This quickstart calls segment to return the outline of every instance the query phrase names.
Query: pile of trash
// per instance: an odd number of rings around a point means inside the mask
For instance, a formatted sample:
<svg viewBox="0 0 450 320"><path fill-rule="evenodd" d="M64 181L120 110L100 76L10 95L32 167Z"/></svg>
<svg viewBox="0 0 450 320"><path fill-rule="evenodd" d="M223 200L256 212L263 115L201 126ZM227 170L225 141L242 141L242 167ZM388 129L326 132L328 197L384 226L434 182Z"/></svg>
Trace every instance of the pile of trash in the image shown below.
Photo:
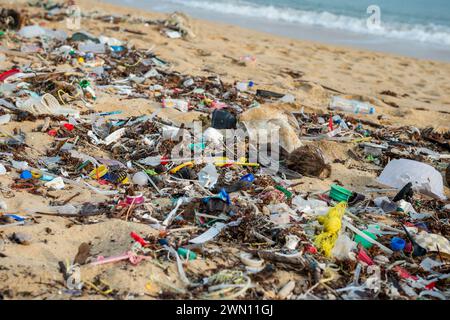
<svg viewBox="0 0 450 320"><path fill-rule="evenodd" d="M54 215L76 220L80 223L94 223L89 219L116 219L143 224L153 231L146 234L130 233L132 244L127 252L108 257L91 256L89 244L83 243L70 263L61 263L62 277L67 281L75 267L92 268L107 264L145 264L151 261L176 264L182 288L153 279L162 289L158 297L195 298L199 299L266 298L269 291L277 292L270 299L449 299L449 220L450 206L443 189L450 179L449 133L440 134L426 128L383 126L371 120L377 109L372 103L335 96L322 112L306 112L299 107L292 94L261 90L253 81L222 82L219 76L204 77L181 74L154 52L133 47L125 41L78 31L70 34L62 30L51 30L36 24L20 25L24 21L33 22L25 14L3 9L1 16L17 18L0 20L5 31L1 36L10 46L0 48L1 60L28 61L0 73L0 125L15 124L14 135L0 131L0 175L10 177L13 183L1 186L2 197L13 198L18 191L45 196L45 190L65 190L73 186L90 190L93 200L82 204L75 201L55 199L47 206L28 208L27 212L10 212L4 200L0 199L0 232L11 244L34 245L26 233L27 226L34 224L36 215ZM335 181L327 189L310 193L301 189L302 178L327 179L333 172L320 145L321 140L348 145L348 156L362 168L378 175L378 186L356 191ZM121 110L103 112L96 109L96 102L105 95L148 100L161 105L155 112L142 116L125 116ZM183 15L172 15L165 21L141 21L137 19L86 14L85 18L153 24L162 27L168 38L195 37ZM251 158L252 135L262 129L279 131L279 149ZM21 122L43 120L33 131L45 133L54 141L45 154L27 144L27 134L21 130ZM228 264L207 275L185 270L189 264L220 255L222 250ZM115 297L115 293L85 279L74 286L60 289L73 296L85 296L100 292L107 297ZM199 112L200 137L193 123L177 123L162 114L168 109L183 114ZM244 133L240 142L246 151L239 157L234 145L223 143L227 130L239 130ZM279 269L299 276L283 284L273 282ZM43 9L47 18L64 14L62 5ZM21 232L8 233L9 228L20 228ZM296 108L295 112L285 111L285 105ZM259 140L266 147L271 141Z"/></svg>

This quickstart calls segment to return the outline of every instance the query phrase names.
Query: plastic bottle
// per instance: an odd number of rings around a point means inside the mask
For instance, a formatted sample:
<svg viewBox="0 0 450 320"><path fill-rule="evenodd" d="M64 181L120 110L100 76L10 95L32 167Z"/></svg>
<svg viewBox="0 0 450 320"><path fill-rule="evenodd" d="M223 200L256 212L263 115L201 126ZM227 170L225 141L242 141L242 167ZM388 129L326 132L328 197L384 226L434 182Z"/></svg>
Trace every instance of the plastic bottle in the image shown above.
<svg viewBox="0 0 450 320"><path fill-rule="evenodd" d="M330 109L333 110L337 110L346 112L350 113L361 114L373 114L375 113L375 109L371 104L355 100L351 100L336 96L332 98L330 105Z"/></svg>
<svg viewBox="0 0 450 320"><path fill-rule="evenodd" d="M251 81L247 82L238 82L236 85L236 89L240 91L245 91L252 87L253 87L254 83Z"/></svg>

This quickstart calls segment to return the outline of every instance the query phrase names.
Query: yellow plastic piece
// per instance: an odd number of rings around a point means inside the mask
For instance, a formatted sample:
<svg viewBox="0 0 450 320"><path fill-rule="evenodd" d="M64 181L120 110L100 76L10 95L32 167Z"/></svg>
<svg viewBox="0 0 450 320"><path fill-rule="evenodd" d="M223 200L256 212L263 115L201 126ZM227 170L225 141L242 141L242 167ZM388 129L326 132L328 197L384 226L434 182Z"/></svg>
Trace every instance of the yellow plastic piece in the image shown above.
<svg viewBox="0 0 450 320"><path fill-rule="evenodd" d="M344 214L347 207L347 202L341 202L329 210L327 214L318 218L318 221L322 224L324 228L323 232L316 236L314 243L317 248L321 252L327 257L331 257L331 252L334 246L337 239L342 226L342 218Z"/></svg>
<svg viewBox="0 0 450 320"><path fill-rule="evenodd" d="M362 137L364 138L359 138L352 140L352 143L356 143L367 142L372 140L372 137Z"/></svg>
<svg viewBox="0 0 450 320"><path fill-rule="evenodd" d="M108 170L107 166L101 165L100 166L91 171L89 175L91 178L96 179L100 178L107 174Z"/></svg>
<svg viewBox="0 0 450 320"><path fill-rule="evenodd" d="M256 167L260 165L257 163L250 163L246 162L246 158L240 158L239 161L232 161L225 157L220 157L216 159L215 165L218 167L222 167L226 165L236 165L247 166Z"/></svg>
<svg viewBox="0 0 450 320"><path fill-rule="evenodd" d="M32 177L36 179L38 179L42 177L42 174L39 172L35 171L31 171Z"/></svg>
<svg viewBox="0 0 450 320"><path fill-rule="evenodd" d="M182 168L187 167L187 166L192 168L194 165L195 164L191 161L190 161L188 162L187 162L177 166L177 167L171 169L170 172L172 174L176 173L177 172L182 169Z"/></svg>
<svg viewBox="0 0 450 320"><path fill-rule="evenodd" d="M100 279L100 281L99 281L102 285L106 286L107 289L105 290L100 289L99 287L95 285L91 282L89 281L85 281L86 284L90 287L97 291L99 293L106 296L113 292L113 290L109 284L109 283Z"/></svg>

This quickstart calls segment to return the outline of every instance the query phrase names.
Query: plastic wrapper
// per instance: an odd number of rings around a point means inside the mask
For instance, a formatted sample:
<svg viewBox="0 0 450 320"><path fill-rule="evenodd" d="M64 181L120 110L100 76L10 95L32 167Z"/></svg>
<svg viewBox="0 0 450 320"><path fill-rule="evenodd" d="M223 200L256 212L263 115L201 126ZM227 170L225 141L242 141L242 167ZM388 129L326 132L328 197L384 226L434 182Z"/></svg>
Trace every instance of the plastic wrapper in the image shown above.
<svg viewBox="0 0 450 320"><path fill-rule="evenodd" d="M353 260L355 256L350 254L356 249L357 244L345 233L341 233L337 239L335 244L331 252L332 256L337 259L340 260L346 260L348 259Z"/></svg>

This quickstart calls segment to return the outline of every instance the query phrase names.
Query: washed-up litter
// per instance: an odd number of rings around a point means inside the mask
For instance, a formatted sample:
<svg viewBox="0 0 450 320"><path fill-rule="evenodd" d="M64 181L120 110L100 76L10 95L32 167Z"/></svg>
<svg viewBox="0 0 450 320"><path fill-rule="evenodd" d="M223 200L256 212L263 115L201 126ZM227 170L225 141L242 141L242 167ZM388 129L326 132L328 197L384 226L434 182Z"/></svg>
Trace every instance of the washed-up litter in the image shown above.
<svg viewBox="0 0 450 320"><path fill-rule="evenodd" d="M448 259L450 252L448 221L449 206L446 202L444 181L449 184L450 168L446 151L448 135L432 133L427 129L387 126L374 122L375 103L337 96L316 112L304 112L294 92L275 92L247 78L226 84L218 75L203 76L183 74L162 57L147 49L140 49L112 36L56 30L26 20L23 12L2 11L0 22L17 40L5 52L5 62L37 54L32 64L14 62L14 66L0 72L0 126L0 173L1 183L0 228L9 240L8 246L26 245L32 247L39 243L25 231L28 225L47 223L42 217L49 215L80 227L118 218L131 228L141 225L140 231L106 230L104 239L85 239L68 255L64 275L66 280L75 274L70 265L91 269L85 274L127 268L159 268L171 281L154 276L142 288L158 287L156 296L195 299L271 298L288 299L320 298L325 299L448 299ZM154 26L162 34L177 41L188 41L196 36L187 16L177 13L164 20L145 20L137 18L86 13L84 18ZM366 189L340 182L334 175L349 159L330 160L325 147L327 142L347 147L352 164L378 177L379 186L374 179ZM101 295L118 298L114 285L99 278L84 279L70 290L59 283L53 285L75 296ZM99 101L107 95L154 104L159 109L148 113L139 107L139 116L129 116L116 105L106 111L99 109ZM229 130L237 129L245 134L237 144L254 151L251 138L266 130L258 141L272 151L252 157L249 151L236 156L237 150L224 142ZM194 126L162 116L166 112L188 117L193 112L201 113L202 134L196 138ZM14 196L24 192L47 201L33 206L15 213ZM30 145L31 132L20 129L23 121L34 124L33 132L51 141L46 151L38 150ZM271 147L270 130L279 132L279 146ZM311 180L320 182L321 190L310 190L303 185ZM92 195L87 202L76 200L81 192ZM6 23L5 16L20 17L20 23ZM279 271L289 272L290 278L280 282ZM64 67L64 72L58 72L48 66ZM282 107L286 104L298 111L293 113ZM140 35L139 31L127 29L122 32ZM253 57L242 57L242 61L254 61ZM272 160L279 166L276 170L270 166ZM196 268L206 262L208 269ZM115 239L106 237L108 231Z"/></svg>

